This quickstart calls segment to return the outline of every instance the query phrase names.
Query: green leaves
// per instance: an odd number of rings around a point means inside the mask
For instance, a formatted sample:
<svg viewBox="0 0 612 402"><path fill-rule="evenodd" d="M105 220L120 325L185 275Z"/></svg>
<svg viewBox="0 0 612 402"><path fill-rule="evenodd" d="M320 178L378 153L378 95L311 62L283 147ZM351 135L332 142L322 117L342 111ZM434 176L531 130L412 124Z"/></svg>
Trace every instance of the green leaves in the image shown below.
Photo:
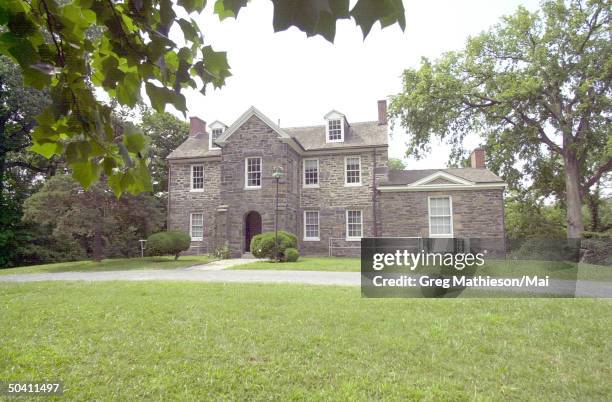
<svg viewBox="0 0 612 402"><path fill-rule="evenodd" d="M355 20L357 24L362 30L364 38L368 35L374 23L380 21L381 27L384 28L397 22L403 31L405 28L405 15L402 0L359 0L353 9L350 14Z"/></svg>
<svg viewBox="0 0 612 402"><path fill-rule="evenodd" d="M159 112L164 112L166 104L172 104L178 111L186 112L186 104L185 97L178 92L168 89L165 87L159 87L148 81L145 85L146 91L149 98L154 109Z"/></svg>
<svg viewBox="0 0 612 402"><path fill-rule="evenodd" d="M276 32L288 29L293 26L297 27L309 36L320 35L332 43L335 36L337 20L353 17L357 25L361 27L364 38L368 35L374 23L379 20L383 28L397 22L403 30L405 26L405 18L403 5L401 0L359 0L351 11L349 11L349 0L295 0L291 1L281 0L272 0L274 4L274 13L273 24Z"/></svg>
<svg viewBox="0 0 612 402"><path fill-rule="evenodd" d="M156 111L163 112L168 104L186 114L186 100L181 91L186 88L198 89L204 94L208 84L219 89L231 75L226 53L213 50L212 45L204 42L204 36L193 18L176 16L201 12L207 4L205 0L115 0L109 1L87 0L11 0L0 3L0 53L19 63L25 83L39 89L48 88L53 103L38 119L40 126L32 133L33 143L31 150L47 157L65 153L67 163L81 184L87 188L104 172L117 195L124 191L143 191L150 188L147 165L141 154L144 143L139 133L123 133L114 123L110 108L98 100L96 91L104 91L121 106L133 107L140 100L143 83L150 102ZM337 19L353 17L366 35L377 20L385 27L397 20L403 28L403 9L400 0L359 0L353 10L349 12L349 0L274 0L274 27L277 31L296 26L310 36L320 34L332 42ZM247 0L215 0L214 9L221 19L237 16L241 8L247 6ZM181 29L181 47L171 39L169 34L173 25Z"/></svg>
<svg viewBox="0 0 612 402"><path fill-rule="evenodd" d="M467 135L480 135L487 153L488 165L515 189L523 189L526 183L546 197L553 195L566 202L568 210L568 237L580 237L581 196L586 196L595 184L605 179L604 173L612 170L612 160L605 150L610 137L611 97L612 46L610 40L610 10L606 2L562 2L552 0L543 2L541 12L531 12L521 7L513 16L507 17L488 31L471 38L463 51L446 53L433 63L424 59L419 69L408 69L404 72L402 92L391 101L390 114L410 134L409 153L418 157L429 150L434 138L443 139L451 145L455 161L464 157L463 140Z"/></svg>
<svg viewBox="0 0 612 402"><path fill-rule="evenodd" d="M214 8L214 12L218 15L221 20L232 17L232 18L236 18L238 14L239 10L247 4L247 0L216 0Z"/></svg>

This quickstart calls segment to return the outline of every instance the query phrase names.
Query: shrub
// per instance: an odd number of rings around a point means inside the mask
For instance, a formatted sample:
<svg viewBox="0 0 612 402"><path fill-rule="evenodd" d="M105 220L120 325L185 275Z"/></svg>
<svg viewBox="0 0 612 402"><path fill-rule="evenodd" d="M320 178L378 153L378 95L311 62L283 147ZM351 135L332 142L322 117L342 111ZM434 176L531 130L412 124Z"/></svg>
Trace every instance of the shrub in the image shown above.
<svg viewBox="0 0 612 402"><path fill-rule="evenodd" d="M581 261L586 263L609 266L612 266L612 241L611 241L603 236L599 237L591 236L593 237L585 239L581 241L582 255Z"/></svg>
<svg viewBox="0 0 612 402"><path fill-rule="evenodd" d="M213 253L214 257L222 259L229 259L230 257L230 252L229 243L226 241L223 245L216 248Z"/></svg>
<svg viewBox="0 0 612 402"><path fill-rule="evenodd" d="M287 262L295 262L298 260L299 256L300 255L298 250L294 248L287 248L284 253L284 260Z"/></svg>
<svg viewBox="0 0 612 402"><path fill-rule="evenodd" d="M253 255L258 258L267 258L271 260L275 259L275 232L266 232L255 236L251 240L250 250ZM283 261L286 249L290 248L297 249L297 237L291 233L284 231L278 231L278 250L279 256Z"/></svg>
<svg viewBox="0 0 612 402"><path fill-rule="evenodd" d="M580 246L580 242L575 240L547 238L529 238L522 242L522 244L511 247L510 256L512 259L527 260L557 261L570 261L577 262L579 258Z"/></svg>
<svg viewBox="0 0 612 402"><path fill-rule="evenodd" d="M152 235L148 238L146 246L148 254L153 256L168 255L174 255L176 260L181 252L189 249L191 241L191 237L186 233L179 231L169 231L165 232L159 232Z"/></svg>

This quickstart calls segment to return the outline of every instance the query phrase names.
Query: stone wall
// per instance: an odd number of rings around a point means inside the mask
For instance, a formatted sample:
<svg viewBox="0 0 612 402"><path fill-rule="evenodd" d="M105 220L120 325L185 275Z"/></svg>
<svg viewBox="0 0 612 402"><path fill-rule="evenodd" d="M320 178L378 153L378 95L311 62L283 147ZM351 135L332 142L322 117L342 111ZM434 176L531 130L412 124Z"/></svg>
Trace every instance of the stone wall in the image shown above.
<svg viewBox="0 0 612 402"><path fill-rule="evenodd" d="M380 194L380 212L383 235L389 237L429 237L429 224L428 197L437 196L451 196L453 217L453 233L455 237L490 238L504 238L503 193L501 189L477 189L473 190L447 191L401 192L385 192Z"/></svg>
<svg viewBox="0 0 612 402"><path fill-rule="evenodd" d="M262 231L274 231L276 187L276 180L272 177L273 167L282 166L286 177L279 182L279 229L297 232L297 221L299 190L294 180L299 173L299 156L279 139L278 135L266 124L254 115L249 120L230 136L222 151L221 172L221 203L227 205L227 234L232 256L238 256L249 247L245 244L244 231L244 219L250 211L257 211L262 216ZM262 157L262 185L260 189L249 189L245 187L245 161L246 157Z"/></svg>
<svg viewBox="0 0 612 402"><path fill-rule="evenodd" d="M363 232L364 236L372 236L374 224L373 207L373 166L386 166L387 160L387 150L376 150L376 164L373 152L327 154L309 157L319 159L319 188L306 188L302 187L303 165L300 166L300 181L301 193L300 202L299 231L297 235L300 240L300 248L304 254L311 254L328 255L330 236L336 245L344 247L357 247L361 243L353 241L346 241L346 210L362 210ZM319 210L320 241L303 241L304 235L303 213L307 210ZM345 186L345 157L357 155L361 157L361 186ZM352 249L336 249L334 255L347 254L355 255L359 251Z"/></svg>
<svg viewBox="0 0 612 402"><path fill-rule="evenodd" d="M193 254L207 253L213 250L214 228L215 216L217 207L220 203L220 160L203 160L199 162L184 162L174 161L170 163L168 226L169 230L181 230L190 234L190 213L204 213L204 235L202 241L193 241L188 253ZM192 164L204 165L204 191L190 191L191 169Z"/></svg>

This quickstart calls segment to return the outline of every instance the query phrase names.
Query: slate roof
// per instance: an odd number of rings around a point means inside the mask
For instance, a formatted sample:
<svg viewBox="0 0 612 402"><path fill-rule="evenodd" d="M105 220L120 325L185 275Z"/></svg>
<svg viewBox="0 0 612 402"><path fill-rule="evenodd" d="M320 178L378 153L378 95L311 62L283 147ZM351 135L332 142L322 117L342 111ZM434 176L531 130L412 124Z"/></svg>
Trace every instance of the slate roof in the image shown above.
<svg viewBox="0 0 612 402"><path fill-rule="evenodd" d="M388 146L387 125L379 125L377 121L363 122L351 123L348 131L345 135L344 142L338 143L326 143L325 132L325 125L302 127L281 128L281 130L292 138L306 151L314 150L337 149L357 147ZM217 156L221 155L221 149L208 150L208 134L199 134L195 136L190 137L172 152L168 155L167 159L197 158L204 157Z"/></svg>
<svg viewBox="0 0 612 402"><path fill-rule="evenodd" d="M435 169L415 170L389 171L387 180L380 183L381 186L388 186L407 185L441 171L478 184L491 183L503 183L502 179L490 171L485 169L465 168L448 168L446 169Z"/></svg>
<svg viewBox="0 0 612 402"><path fill-rule="evenodd" d="M168 155L167 159L196 158L202 157L217 156L221 156L221 150L217 149L209 150L208 144L209 146L208 134L198 134L194 136L191 136L178 147Z"/></svg>
<svg viewBox="0 0 612 402"><path fill-rule="evenodd" d="M325 125L284 128L282 130L292 137L306 150L313 150L332 149L354 147L388 146L388 142L387 125L381 125L376 121L362 122L350 123L349 130L345 135L344 142L326 143L326 134Z"/></svg>

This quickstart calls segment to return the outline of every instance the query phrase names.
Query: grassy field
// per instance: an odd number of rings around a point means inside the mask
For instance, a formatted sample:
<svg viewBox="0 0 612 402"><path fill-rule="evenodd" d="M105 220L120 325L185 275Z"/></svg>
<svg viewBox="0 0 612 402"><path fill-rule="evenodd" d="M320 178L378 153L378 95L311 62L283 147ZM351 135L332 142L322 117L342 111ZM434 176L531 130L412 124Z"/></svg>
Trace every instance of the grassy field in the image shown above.
<svg viewBox="0 0 612 402"><path fill-rule="evenodd" d="M548 275L552 278L561 279L577 279L589 280L612 281L612 267L608 267L586 264L579 264L576 270L576 264L560 262L538 261L522 261L508 260L506 261L488 261L485 266L479 269L476 274L504 277L513 277L525 275ZM292 270L325 271L360 272L360 258L324 257L302 257L296 262L277 263L266 261L259 261L234 267L235 270Z"/></svg>
<svg viewBox="0 0 612 402"><path fill-rule="evenodd" d="M323 257L300 257L298 261L294 262L277 263L268 261L256 261L252 263L240 265L231 268L237 270L290 270L313 271L325 271L348 272L360 272L360 258Z"/></svg>
<svg viewBox="0 0 612 402"><path fill-rule="evenodd" d="M124 259L107 259L100 262L86 261L79 261L38 265L6 269L0 269L0 275L38 273L73 272L128 270L151 269L169 269L182 268L197 265L204 264L214 260L213 256L201 255L199 256L183 256L175 261L173 256L152 257Z"/></svg>
<svg viewBox="0 0 612 402"><path fill-rule="evenodd" d="M609 330L612 319L611 300L508 299L464 299L444 300L422 299L362 299L357 288L280 285L199 284L193 283L58 283L0 284L0 332L0 381L55 379L63 380L67 399L236 400L290 399L341 400L387 399L452 400L608 400L612 393Z"/></svg>

